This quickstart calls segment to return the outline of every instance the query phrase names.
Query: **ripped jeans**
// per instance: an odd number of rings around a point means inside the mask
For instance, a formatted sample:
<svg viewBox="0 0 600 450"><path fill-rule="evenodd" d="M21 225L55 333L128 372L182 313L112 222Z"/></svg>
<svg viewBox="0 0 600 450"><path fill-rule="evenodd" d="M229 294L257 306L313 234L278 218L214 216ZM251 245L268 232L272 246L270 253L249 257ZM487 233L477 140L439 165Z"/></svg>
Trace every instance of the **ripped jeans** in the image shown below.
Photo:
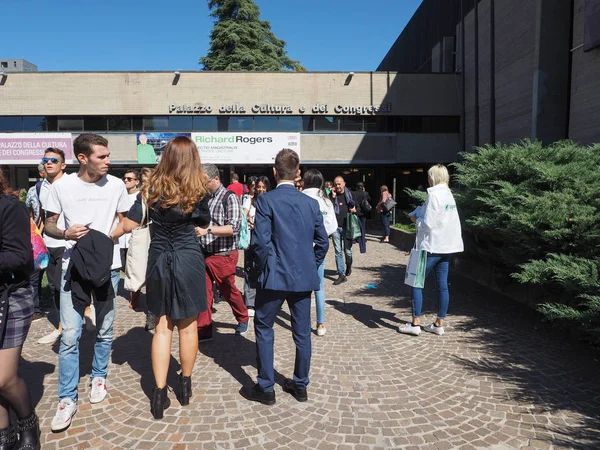
<svg viewBox="0 0 600 450"><path fill-rule="evenodd" d="M61 277L60 304L60 319L63 329L60 340L59 355L59 369L58 392L59 399L69 398L76 402L78 398L79 368L79 343L82 332L83 316L74 309L71 293L64 291L66 270L63 270ZM106 378L113 337L113 327L115 316L116 297L112 301L94 302L96 319L96 335L94 349L94 355L92 365L91 378L98 377ZM111 270L111 280L116 295L120 277L120 269Z"/></svg>

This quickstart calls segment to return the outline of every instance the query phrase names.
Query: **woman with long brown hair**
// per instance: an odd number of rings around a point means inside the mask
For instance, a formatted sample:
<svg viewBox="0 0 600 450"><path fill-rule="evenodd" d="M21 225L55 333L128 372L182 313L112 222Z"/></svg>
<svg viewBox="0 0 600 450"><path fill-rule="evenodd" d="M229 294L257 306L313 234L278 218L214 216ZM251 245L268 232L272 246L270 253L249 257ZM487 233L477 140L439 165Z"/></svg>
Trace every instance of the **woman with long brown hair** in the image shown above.
<svg viewBox="0 0 600 450"><path fill-rule="evenodd" d="M18 367L23 344L28 334L34 311L33 289L28 278L33 268L33 261L30 230L30 220L28 211L8 186L0 169L0 448L40 449L38 418L33 409L29 392L24 380L18 374ZM17 416L17 427L10 425L10 408ZM20 436L19 444L15 446L18 432Z"/></svg>
<svg viewBox="0 0 600 450"><path fill-rule="evenodd" d="M155 387L151 404L151 411L155 419L161 419L170 402L167 396L167 375L169 367L173 329L178 326L181 366L183 371L179 375L179 401L183 406L187 405L192 394L191 385L191 374L198 350L197 315L207 309L204 257L195 233L195 226L206 228L210 222L205 176L202 170L199 154L195 144L189 137L179 136L170 140L158 165L143 188L123 225L124 232L130 232L141 224L145 205L147 205L150 222L151 239L146 276L146 294L148 310L155 315L156 326L152 344L152 364L155 381Z"/></svg>

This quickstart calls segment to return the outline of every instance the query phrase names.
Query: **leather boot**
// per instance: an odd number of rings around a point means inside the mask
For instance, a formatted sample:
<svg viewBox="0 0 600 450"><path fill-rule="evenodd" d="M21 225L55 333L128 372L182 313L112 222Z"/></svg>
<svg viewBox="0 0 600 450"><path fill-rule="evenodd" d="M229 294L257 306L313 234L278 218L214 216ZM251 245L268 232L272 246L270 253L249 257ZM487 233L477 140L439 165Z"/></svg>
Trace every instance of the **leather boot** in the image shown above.
<svg viewBox="0 0 600 450"><path fill-rule="evenodd" d="M183 376L181 372L179 375L179 383L180 403L183 407L189 405L189 400L192 395L192 391L191 376L189 377Z"/></svg>
<svg viewBox="0 0 600 450"><path fill-rule="evenodd" d="M13 450L17 440L17 434L16 427L11 424L8 428L0 429L0 450Z"/></svg>
<svg viewBox="0 0 600 450"><path fill-rule="evenodd" d="M170 406L170 400L167 394L167 386L161 388L154 387L153 396L151 403L151 412L154 418L158 420L162 419L164 411Z"/></svg>
<svg viewBox="0 0 600 450"><path fill-rule="evenodd" d="M40 430L38 417L34 411L26 418L17 421L17 424L20 438L15 450L41 450L40 437Z"/></svg>
<svg viewBox="0 0 600 450"><path fill-rule="evenodd" d="M352 272L352 266L353 262L351 257L346 259L346 267L345 276L350 276Z"/></svg>

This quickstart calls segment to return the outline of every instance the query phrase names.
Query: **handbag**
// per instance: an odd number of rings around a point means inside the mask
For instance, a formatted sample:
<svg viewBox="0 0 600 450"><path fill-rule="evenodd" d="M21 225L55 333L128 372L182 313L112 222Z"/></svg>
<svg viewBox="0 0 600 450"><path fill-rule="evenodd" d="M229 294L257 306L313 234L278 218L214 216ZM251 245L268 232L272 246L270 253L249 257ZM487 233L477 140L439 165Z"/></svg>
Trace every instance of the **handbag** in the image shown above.
<svg viewBox="0 0 600 450"><path fill-rule="evenodd" d="M363 198L360 204L361 209L363 212L364 213L368 213L372 211L372 205L368 202L366 198Z"/></svg>
<svg viewBox="0 0 600 450"><path fill-rule="evenodd" d="M388 214L397 204L395 200L391 197L390 197L383 203L382 208L384 214Z"/></svg>
<svg viewBox="0 0 600 450"><path fill-rule="evenodd" d="M131 231L131 236L126 261L124 287L127 291L135 292L139 291L145 284L149 249L151 238L148 222L148 205L142 195L141 201L142 205L142 220L139 227Z"/></svg>
<svg viewBox="0 0 600 450"><path fill-rule="evenodd" d="M425 280L427 259L427 251L423 250L417 250L415 241L415 245L411 250L408 263L406 268L405 279L405 284L417 288L423 288Z"/></svg>
<svg viewBox="0 0 600 450"><path fill-rule="evenodd" d="M360 238L361 234L362 234L360 226L360 222L358 217L356 214L348 213L346 223L347 224L346 229L346 238L350 240L354 240L355 239Z"/></svg>
<svg viewBox="0 0 600 450"><path fill-rule="evenodd" d="M34 266L35 270L42 270L48 267L49 259L49 253L42 236L41 232L32 219L30 219L30 230L32 250L33 252Z"/></svg>

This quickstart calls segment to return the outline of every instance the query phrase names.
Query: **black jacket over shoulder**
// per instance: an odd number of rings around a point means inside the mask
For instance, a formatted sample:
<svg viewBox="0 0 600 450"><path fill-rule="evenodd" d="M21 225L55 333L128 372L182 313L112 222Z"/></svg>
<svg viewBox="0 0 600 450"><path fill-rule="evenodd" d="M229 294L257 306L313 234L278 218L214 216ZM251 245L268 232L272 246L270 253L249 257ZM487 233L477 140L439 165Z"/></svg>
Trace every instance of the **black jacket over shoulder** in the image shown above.
<svg viewBox="0 0 600 450"><path fill-rule="evenodd" d="M29 279L29 275L33 269L33 255L31 243L30 226L29 214L26 207L16 197L2 193L0 196L0 281L20 281Z"/></svg>
<svg viewBox="0 0 600 450"><path fill-rule="evenodd" d="M111 282L111 268L113 260L114 241L105 234L95 230L90 230L74 247L71 255L66 277L65 291L71 291L72 299L75 310L82 314L85 308L91 304L91 294L94 293L96 301L112 301L116 295Z"/></svg>

